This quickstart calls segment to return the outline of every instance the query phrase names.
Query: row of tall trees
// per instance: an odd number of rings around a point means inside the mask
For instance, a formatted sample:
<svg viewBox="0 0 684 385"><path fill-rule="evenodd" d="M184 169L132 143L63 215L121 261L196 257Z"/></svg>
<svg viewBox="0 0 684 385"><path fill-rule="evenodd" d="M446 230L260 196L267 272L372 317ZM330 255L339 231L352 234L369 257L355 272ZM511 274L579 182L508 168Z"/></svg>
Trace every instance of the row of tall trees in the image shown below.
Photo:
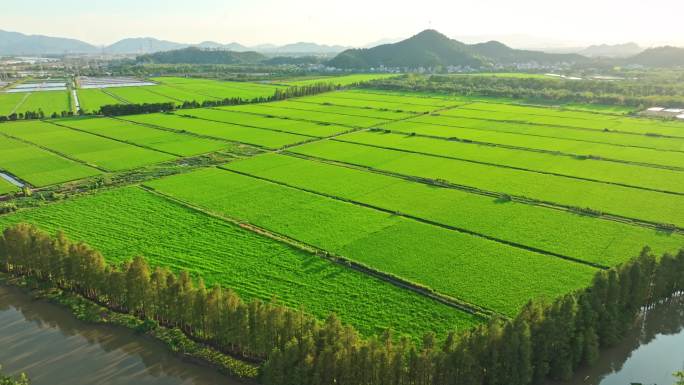
<svg viewBox="0 0 684 385"><path fill-rule="evenodd" d="M610 81L592 80L575 81L550 78L526 78L487 76L456 76L442 75L420 76L410 75L402 78L383 79L368 83L367 87L395 90L408 90L426 92L436 92L453 93L461 95L471 95L562 102L571 102L621 105L639 107L658 105L667 106L684 106L684 87L679 83L665 79L631 80Z"/></svg>
<svg viewBox="0 0 684 385"><path fill-rule="evenodd" d="M539 384L549 379L568 379L579 366L594 364L601 349L618 343L633 325L643 307L665 299L684 290L684 251L656 259L647 248L637 258L617 268L597 273L590 287L552 300L530 301L515 319L497 319L461 334L451 333L443 339L427 333L419 343L407 337L395 336L389 330L378 336L364 337L332 315L322 323L301 311L257 300L245 303L232 291L217 287L206 288L201 279L193 280L185 271L177 274L161 267L151 268L141 256L119 265L107 264L101 254L84 244L69 242L62 232L53 237L28 224L19 224L5 229L0 240L0 267L11 274L34 277L73 291L116 310L181 329L188 335L226 352L259 362L263 361L260 380L266 385L429 385L516 385Z"/></svg>
<svg viewBox="0 0 684 385"><path fill-rule="evenodd" d="M60 113L54 112L49 115L44 113L44 112L41 108L37 111L27 111L19 113L13 113L9 115L0 115L0 123L10 121L24 120L41 119L48 117L54 118L63 117L73 116L73 112L69 111L61 111Z"/></svg>
<svg viewBox="0 0 684 385"><path fill-rule="evenodd" d="M265 97L258 97L250 99L245 99L238 97L210 100L205 100L201 102L194 101L184 101L180 107L184 109L191 108L227 106L243 104L262 103L287 99L294 97L298 97L317 94L334 90L338 87L331 84L320 83L311 85L282 88L277 88L273 95ZM176 107L176 103L131 104L127 104L105 105L100 108L100 114L107 116L112 116L138 114L143 113L166 112L173 111Z"/></svg>

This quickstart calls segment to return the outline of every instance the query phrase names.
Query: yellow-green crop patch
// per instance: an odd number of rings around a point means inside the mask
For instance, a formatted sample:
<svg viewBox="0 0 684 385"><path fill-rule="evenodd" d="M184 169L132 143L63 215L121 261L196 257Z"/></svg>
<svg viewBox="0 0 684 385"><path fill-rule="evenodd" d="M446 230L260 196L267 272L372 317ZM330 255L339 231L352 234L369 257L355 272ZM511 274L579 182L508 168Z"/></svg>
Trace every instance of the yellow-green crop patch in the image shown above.
<svg viewBox="0 0 684 385"><path fill-rule="evenodd" d="M684 172L669 169L657 168L625 163L611 162L595 159L582 159L577 157L487 145L391 133L362 131L341 136L336 140L448 157L456 159L469 160L507 167L513 167L546 173L607 182L663 191L680 193L684 194Z"/></svg>
<svg viewBox="0 0 684 385"><path fill-rule="evenodd" d="M350 128L332 124L305 121L272 117L223 109L193 109L191 110L176 111L176 115L197 117L203 119L245 126L268 129L302 135L321 137L326 137L344 132L350 130Z"/></svg>
<svg viewBox="0 0 684 385"><path fill-rule="evenodd" d="M55 124L39 121L24 122L4 124L0 127L0 132L32 143L86 163L90 165L95 165L110 171L129 169L173 159L174 156L159 152L146 149L129 144L78 131Z"/></svg>
<svg viewBox="0 0 684 385"><path fill-rule="evenodd" d="M208 169L145 183L154 189L223 215L250 223L349 258L377 269L430 287L442 293L510 315L516 314L529 299L544 296L552 297L587 284L596 270L587 266L505 245L492 241L448 230L379 211L347 203L219 169Z"/></svg>
<svg viewBox="0 0 684 385"><path fill-rule="evenodd" d="M257 298L266 301L274 299L295 308L299 307L323 319L333 312L366 334L378 333L389 326L398 332L418 338L428 331L436 331L443 334L450 330L468 328L481 322L479 318L419 295L317 257L174 203L136 187L130 187L100 193L0 217L0 228L19 222L30 222L49 232L64 230L73 240L84 241L102 251L108 262L120 262L141 254L153 265L187 270L197 277L202 277L209 285L218 284L236 291L246 299Z"/></svg>
<svg viewBox="0 0 684 385"><path fill-rule="evenodd" d="M37 187L90 177L101 173L99 170L65 158L45 150L5 136L0 135L0 170L4 170Z"/></svg>
<svg viewBox="0 0 684 385"><path fill-rule="evenodd" d="M60 124L99 135L165 152L179 156L190 156L212 152L228 147L227 143L220 141L154 128L145 125L132 123L124 120L105 118L88 118L86 119L79 119L59 120Z"/></svg>
<svg viewBox="0 0 684 385"><path fill-rule="evenodd" d="M278 107L277 103L265 103L261 104L242 105L227 107L222 107L218 108L230 111L235 111L251 113L266 116L273 116L277 117L308 121L341 125L345 126L367 128L389 121L386 119L381 119L363 116L347 115L314 111L300 110L288 108Z"/></svg>
<svg viewBox="0 0 684 385"><path fill-rule="evenodd" d="M556 138L492 131L480 129L464 128L457 125L451 127L449 118L438 116L423 115L406 121L395 122L380 126L388 129L409 134L413 133L448 138L452 138L539 150L562 153L586 157L598 157L607 159L664 166L679 167L684 167L684 153L676 151L666 151L648 148L632 147L601 143L596 143L567 139Z"/></svg>
<svg viewBox="0 0 684 385"><path fill-rule="evenodd" d="M171 114L148 114L144 115L126 116L125 119L134 122L146 124L176 130L182 132L188 132L209 137L249 144L275 149L288 145L304 142L311 139L310 137L282 132L271 131L257 128L187 117Z"/></svg>
<svg viewBox="0 0 684 385"><path fill-rule="evenodd" d="M684 235L668 234L652 229L611 221L605 221L564 211L512 202L503 202L494 198L453 189L442 188L361 170L298 157L275 154L265 154L248 159L228 164L227 168L294 187L327 195L439 223L460 230L469 231L522 247L526 246L558 255L604 266L613 266L624 262L637 255L646 244L658 253L675 252L684 244Z"/></svg>
<svg viewBox="0 0 684 385"><path fill-rule="evenodd" d="M384 171L436 180L444 180L454 184L491 192L529 198L544 202L572 207L589 208L600 212L658 223L673 224L684 227L684 196L644 190L528 171L418 154L397 150L385 149L336 141L324 141L300 146L293 150L301 153L373 168Z"/></svg>

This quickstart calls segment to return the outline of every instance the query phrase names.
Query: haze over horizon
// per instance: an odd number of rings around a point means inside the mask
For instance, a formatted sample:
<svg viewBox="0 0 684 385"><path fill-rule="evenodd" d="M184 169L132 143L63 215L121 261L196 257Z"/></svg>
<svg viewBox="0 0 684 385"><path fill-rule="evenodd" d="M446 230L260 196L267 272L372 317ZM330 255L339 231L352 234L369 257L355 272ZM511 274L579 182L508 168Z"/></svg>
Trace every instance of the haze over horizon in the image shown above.
<svg viewBox="0 0 684 385"><path fill-rule="evenodd" d="M376 40L405 38L427 28L435 29L450 37L472 42L495 39L516 47L573 46L635 42L646 47L666 44L684 46L684 40L679 23L684 10L684 3L663 0L645 1L637 0L575 1L572 7L560 9L540 0L523 0L516 2L497 0L483 0L477 3L427 0L414 7L403 7L386 0L370 2L350 0L343 4L310 0L287 2L268 0L243 1L199 0L191 2L152 0L141 1L121 0L115 2L68 0L37 5L33 2L5 0L0 18L0 29L24 33L73 38L97 45L107 45L124 38L137 37L151 37L183 43L196 43L209 40L222 43L237 42L245 45L282 44L304 41L330 45L363 46Z"/></svg>

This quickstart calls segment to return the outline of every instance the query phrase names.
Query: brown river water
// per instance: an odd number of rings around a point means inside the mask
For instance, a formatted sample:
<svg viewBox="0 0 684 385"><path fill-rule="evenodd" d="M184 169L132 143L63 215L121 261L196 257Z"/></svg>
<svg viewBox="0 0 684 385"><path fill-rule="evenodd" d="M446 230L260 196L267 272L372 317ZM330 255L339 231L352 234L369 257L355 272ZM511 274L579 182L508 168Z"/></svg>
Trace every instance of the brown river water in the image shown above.
<svg viewBox="0 0 684 385"><path fill-rule="evenodd" d="M63 307L41 300L34 300L18 288L0 286L0 363L5 374L15 375L21 372L27 373L33 385L117 385L121 384L152 385L237 385L242 383L220 373L212 368L185 361L179 356L171 352L161 343L122 327L86 323L78 320Z"/></svg>
<svg viewBox="0 0 684 385"><path fill-rule="evenodd" d="M221 374L212 368L185 361L171 352L161 343L121 327L86 323L78 320L63 307L41 300L34 300L19 289L0 285L0 362L6 374L28 373L33 385L117 385L121 384L160 385L240 385L239 381ZM579 371L572 381L548 385L670 385L674 383L672 372L684 369L684 297L680 297L668 303L656 306L645 315L640 323L619 346L603 351L597 366Z"/></svg>

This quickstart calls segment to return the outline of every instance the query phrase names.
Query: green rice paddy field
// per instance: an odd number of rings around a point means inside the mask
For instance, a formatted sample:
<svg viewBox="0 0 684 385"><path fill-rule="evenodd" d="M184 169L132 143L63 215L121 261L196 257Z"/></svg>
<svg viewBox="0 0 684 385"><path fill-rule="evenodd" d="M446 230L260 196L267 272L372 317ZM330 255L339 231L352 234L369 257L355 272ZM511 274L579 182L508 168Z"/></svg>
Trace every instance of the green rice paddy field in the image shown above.
<svg viewBox="0 0 684 385"><path fill-rule="evenodd" d="M12 113L23 113L28 111L35 112L42 110L44 114L48 117L54 113L59 114L64 111L71 111L71 105L70 96L68 91L41 91L37 92L0 93L0 115L9 115Z"/></svg>
<svg viewBox="0 0 684 385"><path fill-rule="evenodd" d="M257 155L236 157L233 162L74 198L0 216L0 226L27 220L49 231L61 230L102 250L110 261L120 261L141 253L157 265L188 270L210 282L232 287L246 298L276 299L322 318L332 311L367 334L389 327L417 338L430 329L442 335L448 330L474 327L492 313L513 316L532 298L555 297L587 285L598 270L626 262L648 245L658 254L684 248L684 123L635 118L585 106L557 108L515 104L502 100L404 92L350 89L283 101L110 118L86 118L1 124L0 135L0 168L38 187L215 151L231 151L233 142L260 148ZM190 96L221 98L234 94L271 96L277 86L180 78L159 78L156 95L146 98L144 89L116 90L117 98L141 100L181 100ZM359 270L321 257L322 251L367 268ZM439 302L412 287L423 287L464 310ZM17 189L0 179L0 195ZM88 89L94 109L100 96Z"/></svg>
<svg viewBox="0 0 684 385"><path fill-rule="evenodd" d="M478 324L481 319L389 284L297 250L256 234L174 203L136 187L129 187L63 202L36 210L23 211L15 215L0 217L0 225L4 226L22 221L34 223L51 232L62 229L74 240L82 240L101 250L109 262L119 262L137 255L145 255L152 264L187 270L204 278L209 285L220 284L234 289L245 298L259 298L267 302L274 298L293 307L303 306L305 310L324 318L332 310L364 332L380 332L383 328L390 327L407 334L419 334L434 329L444 332L456 328L462 329Z"/></svg>

